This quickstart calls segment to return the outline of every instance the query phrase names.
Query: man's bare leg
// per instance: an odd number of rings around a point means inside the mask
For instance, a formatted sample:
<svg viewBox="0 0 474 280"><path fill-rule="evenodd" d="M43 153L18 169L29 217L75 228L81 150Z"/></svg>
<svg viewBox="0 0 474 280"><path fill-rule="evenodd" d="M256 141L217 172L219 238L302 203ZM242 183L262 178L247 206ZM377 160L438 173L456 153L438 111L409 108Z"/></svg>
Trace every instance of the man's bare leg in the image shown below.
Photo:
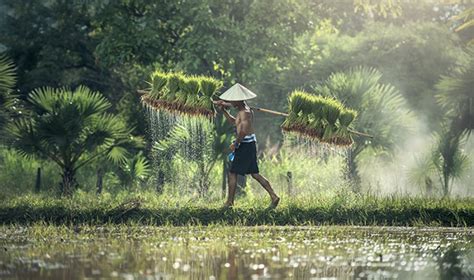
<svg viewBox="0 0 474 280"><path fill-rule="evenodd" d="M235 173L229 172L228 177L228 194L227 201L224 205L224 207L229 207L233 206L234 202L234 198L236 189L237 181L237 174Z"/></svg>
<svg viewBox="0 0 474 280"><path fill-rule="evenodd" d="M257 173L253 174L251 176L258 181L263 188L268 192L271 198L272 202L271 206L275 208L278 204L280 199L276 194L271 186L270 182L263 176Z"/></svg>

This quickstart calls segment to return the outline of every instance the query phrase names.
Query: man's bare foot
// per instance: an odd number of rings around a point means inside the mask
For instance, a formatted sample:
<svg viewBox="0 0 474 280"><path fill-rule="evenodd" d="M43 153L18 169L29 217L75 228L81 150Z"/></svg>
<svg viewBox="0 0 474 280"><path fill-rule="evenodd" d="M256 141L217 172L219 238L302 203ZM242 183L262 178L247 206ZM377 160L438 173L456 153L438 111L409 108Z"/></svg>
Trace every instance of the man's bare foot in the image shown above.
<svg viewBox="0 0 474 280"><path fill-rule="evenodd" d="M272 198L272 201L269 207L269 209L275 209L278 205L280 201L280 197L276 196L277 197Z"/></svg>

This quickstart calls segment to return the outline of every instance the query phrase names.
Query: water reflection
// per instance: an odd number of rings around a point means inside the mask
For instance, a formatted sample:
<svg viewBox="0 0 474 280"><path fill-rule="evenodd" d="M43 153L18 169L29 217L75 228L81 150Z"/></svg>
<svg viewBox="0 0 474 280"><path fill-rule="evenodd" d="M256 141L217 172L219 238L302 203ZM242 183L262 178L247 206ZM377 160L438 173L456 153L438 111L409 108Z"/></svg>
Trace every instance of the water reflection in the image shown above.
<svg viewBox="0 0 474 280"><path fill-rule="evenodd" d="M347 279L472 279L474 268L473 232L469 229L458 229L432 228L428 229L398 228L320 227L200 227L169 228L112 226L93 228L85 227L78 231L74 229L36 226L31 228L5 227L0 228L0 279L96 279L105 278L128 279Z"/></svg>

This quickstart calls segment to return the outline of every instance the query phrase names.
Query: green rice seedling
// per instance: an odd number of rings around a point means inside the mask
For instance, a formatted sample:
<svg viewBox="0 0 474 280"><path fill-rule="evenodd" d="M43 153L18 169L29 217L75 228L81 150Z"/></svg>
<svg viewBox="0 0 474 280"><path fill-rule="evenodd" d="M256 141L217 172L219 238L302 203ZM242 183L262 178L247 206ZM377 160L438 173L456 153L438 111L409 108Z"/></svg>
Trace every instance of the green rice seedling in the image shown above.
<svg viewBox="0 0 474 280"><path fill-rule="evenodd" d="M339 145L348 145L352 144L353 141L349 127L356 117L357 116L357 112L353 110L349 109L343 109L340 114L338 119L339 121L337 129L334 136L332 140L333 143Z"/></svg>
<svg viewBox="0 0 474 280"><path fill-rule="evenodd" d="M150 96L155 99L158 99L162 93L166 88L167 80L168 82L168 77L167 73L162 72L158 70L157 70L151 74L151 89Z"/></svg>
<svg viewBox="0 0 474 280"><path fill-rule="evenodd" d="M142 102L147 105L158 110L163 109L177 113L192 115L197 115L209 117L213 116L215 112L212 101L212 98L222 86L222 82L211 77L199 76L187 76L180 72L172 73L164 73L156 70L152 75L152 90L148 93L142 96Z"/></svg>
<svg viewBox="0 0 474 280"><path fill-rule="evenodd" d="M313 104L311 109L311 113L314 117L314 118L311 122L310 127L315 138L317 138L321 140L324 133L324 129L326 121L324 115L324 107L326 103L326 99L324 97L320 96L314 96L313 100Z"/></svg>
<svg viewBox="0 0 474 280"><path fill-rule="evenodd" d="M330 125L334 126L339 116L342 106L339 102L333 99L327 99L326 102L325 106L323 110L325 119L327 120Z"/></svg>
<svg viewBox="0 0 474 280"><path fill-rule="evenodd" d="M185 85L185 91L187 96L185 104L185 107L194 112L198 109L195 108L198 107L199 102L200 84L200 78L195 76L191 77L190 77Z"/></svg>
<svg viewBox="0 0 474 280"><path fill-rule="evenodd" d="M325 98L321 96L315 96L313 99L313 105L311 109L311 111L315 116L315 118L319 120L320 119L324 118L324 114L323 109L325 102Z"/></svg>
<svg viewBox="0 0 474 280"><path fill-rule="evenodd" d="M312 139L317 139L323 142L340 145L349 145L353 142L350 137L350 133L347 127L352 122L355 117L356 112L345 108L338 100L329 97L317 96L298 90L291 93L289 97L289 112L287 117L282 125L282 129L286 131L293 131ZM341 117L344 125L347 129L340 131L343 126L338 121L342 111L343 113Z"/></svg>
<svg viewBox="0 0 474 280"><path fill-rule="evenodd" d="M220 81L213 78L212 77L202 76L200 79L200 87L203 94L205 96L209 98L212 98L223 85L224 84Z"/></svg>
<svg viewBox="0 0 474 280"><path fill-rule="evenodd" d="M223 85L222 82L211 77L201 76L200 79L200 87L202 95L199 97L199 101L197 105L203 113L208 115L214 113L214 109L212 99Z"/></svg>
<svg viewBox="0 0 474 280"><path fill-rule="evenodd" d="M309 120L308 129L310 130L308 131L312 138L316 138L319 140L321 140L324 132L324 120L315 116L314 114L311 114Z"/></svg>
<svg viewBox="0 0 474 280"><path fill-rule="evenodd" d="M339 122L342 128L343 127L349 127L356 117L357 116L357 112L354 110L349 109L346 109L342 110L339 116Z"/></svg>
<svg viewBox="0 0 474 280"><path fill-rule="evenodd" d="M312 138L320 138L323 133L323 106L325 101L324 97L312 95L306 92L297 90L291 93L289 99L289 114L282 126L284 130L297 132Z"/></svg>
<svg viewBox="0 0 474 280"><path fill-rule="evenodd" d="M311 114L311 112L313 101L313 96L307 93L301 91L301 95L300 102L299 106L301 110L297 113L297 117L295 125L297 130L301 132L304 132L307 127L309 123L309 114Z"/></svg>
<svg viewBox="0 0 474 280"><path fill-rule="evenodd" d="M188 77L187 77L183 75L179 75L177 81L176 79L177 85L177 90L175 93L175 99L171 102L173 102L172 106L174 109L185 110L181 107L183 107L187 99L188 92L187 91L187 84L189 81Z"/></svg>
<svg viewBox="0 0 474 280"><path fill-rule="evenodd" d="M181 83L182 77L183 75L179 73L173 73L168 75L168 79L167 83L168 87L168 91L166 95L162 98L169 102L174 102L176 95L179 91L179 84Z"/></svg>
<svg viewBox="0 0 474 280"><path fill-rule="evenodd" d="M288 99L289 103L289 114L288 116L283 123L282 126L283 129L288 131L292 131L298 119L298 115L301 110L301 106L303 101L303 97L304 93L300 91L295 91L290 94Z"/></svg>
<svg viewBox="0 0 474 280"><path fill-rule="evenodd" d="M289 111L298 114L302 109L302 107L304 96L308 94L307 93L300 91L294 91L294 92L290 94L289 101Z"/></svg>
<svg viewBox="0 0 474 280"><path fill-rule="evenodd" d="M309 95L307 95L303 97L303 101L301 105L301 110L306 116L309 115L312 111L313 106L314 102L314 97L308 94Z"/></svg>
<svg viewBox="0 0 474 280"><path fill-rule="evenodd" d="M329 123L325 126L324 131L322 138L322 141L329 143L332 143L332 139L336 134L337 130L336 126Z"/></svg>
<svg viewBox="0 0 474 280"><path fill-rule="evenodd" d="M292 127L296 121L297 119L297 115L295 112L291 111L290 111L288 115L285 119L281 126L282 128L283 129L289 131L293 128Z"/></svg>

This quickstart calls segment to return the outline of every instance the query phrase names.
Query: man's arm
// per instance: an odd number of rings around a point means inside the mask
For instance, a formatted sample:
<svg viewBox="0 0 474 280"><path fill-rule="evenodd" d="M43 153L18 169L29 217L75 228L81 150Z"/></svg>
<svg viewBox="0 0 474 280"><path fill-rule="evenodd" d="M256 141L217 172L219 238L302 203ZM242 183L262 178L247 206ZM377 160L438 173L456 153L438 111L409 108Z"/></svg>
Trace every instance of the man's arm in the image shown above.
<svg viewBox="0 0 474 280"><path fill-rule="evenodd" d="M224 100L220 100L218 101L213 101L213 103L219 107L223 112L223 113L227 120L228 121L233 125L235 125L236 119L224 108L228 108L232 106L231 104L223 101Z"/></svg>
<svg viewBox="0 0 474 280"><path fill-rule="evenodd" d="M233 125L235 125L236 120L235 117L232 116L227 110L223 109L223 113L227 120L228 121Z"/></svg>

